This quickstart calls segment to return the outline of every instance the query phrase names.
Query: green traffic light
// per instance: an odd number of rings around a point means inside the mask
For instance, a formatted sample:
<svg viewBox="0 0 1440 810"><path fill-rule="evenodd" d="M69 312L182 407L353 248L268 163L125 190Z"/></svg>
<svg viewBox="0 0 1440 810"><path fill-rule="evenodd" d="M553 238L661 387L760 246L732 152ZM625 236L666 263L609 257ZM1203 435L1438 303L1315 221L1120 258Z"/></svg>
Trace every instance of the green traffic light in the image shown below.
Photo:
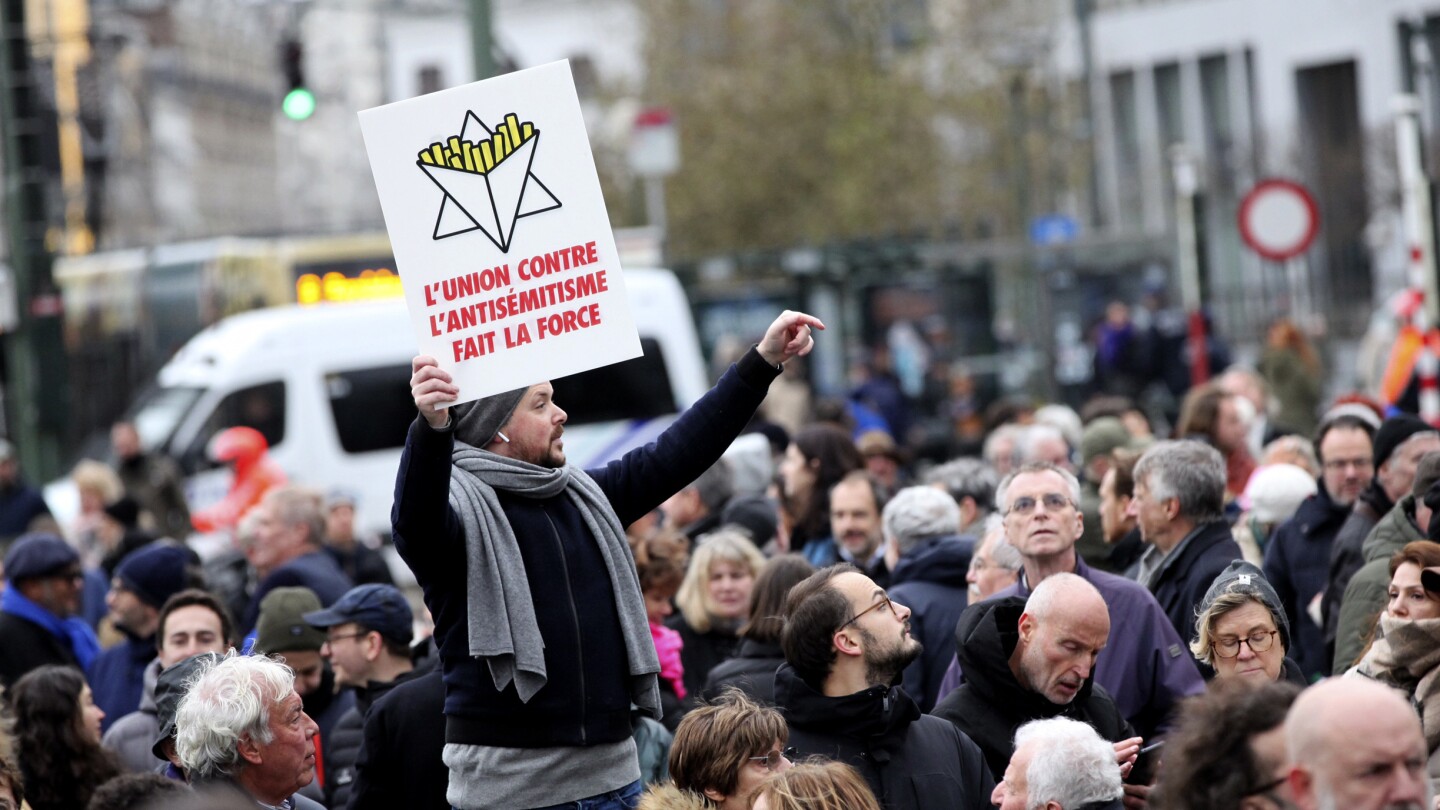
<svg viewBox="0 0 1440 810"><path fill-rule="evenodd" d="M282 104L282 111L287 118L297 121L303 121L312 116L316 108L316 100L312 91L304 87L298 87L287 92Z"/></svg>

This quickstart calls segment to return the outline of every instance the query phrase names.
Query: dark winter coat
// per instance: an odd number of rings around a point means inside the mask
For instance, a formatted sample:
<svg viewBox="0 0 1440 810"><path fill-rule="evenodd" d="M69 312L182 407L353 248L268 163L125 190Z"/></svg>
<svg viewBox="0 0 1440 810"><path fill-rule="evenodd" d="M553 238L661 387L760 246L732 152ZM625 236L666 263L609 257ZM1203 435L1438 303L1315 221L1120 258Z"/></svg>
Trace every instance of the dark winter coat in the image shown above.
<svg viewBox="0 0 1440 810"><path fill-rule="evenodd" d="M1317 493L1303 501L1291 519L1277 527L1266 548L1263 570L1266 579L1275 590L1285 610L1291 629L1291 648L1289 653L1306 677L1329 674L1330 670L1322 629L1309 615L1308 606L1315 596L1323 592L1327 583L1332 543L1351 512L1351 507L1335 504L1321 478Z"/></svg>
<svg viewBox="0 0 1440 810"><path fill-rule="evenodd" d="M25 674L39 667L52 664L78 667L78 661L65 642L49 632L46 628L13 614L0 611L0 673L0 687L9 688Z"/></svg>
<svg viewBox="0 0 1440 810"><path fill-rule="evenodd" d="M682 613L677 612L666 620L665 625L679 633L682 643L680 654L683 668L683 682L687 696L686 706L694 705L703 690L709 674L714 668L733 657L738 649L741 640L734 632L715 627L705 633L699 633L686 621Z"/></svg>
<svg viewBox="0 0 1440 810"><path fill-rule="evenodd" d="M350 802L355 782L356 762L362 745L365 718L373 704L394 688L423 675L426 670L412 670L389 682L370 682L365 689L355 689L355 704L340 717L324 742L323 754L325 781L324 787L325 805L329 808L345 808Z"/></svg>
<svg viewBox="0 0 1440 810"><path fill-rule="evenodd" d="M714 699L727 687L734 686L764 706L775 705L775 673L785 660L778 642L759 642L747 638L742 640L735 656L712 669L701 694L707 699Z"/></svg>
<svg viewBox="0 0 1440 810"><path fill-rule="evenodd" d="M394 584L393 577L382 553L361 543L357 542L351 550L343 550L333 546L326 546L325 550L334 560L343 573L356 585L369 584Z"/></svg>
<svg viewBox="0 0 1440 810"><path fill-rule="evenodd" d="M776 700L790 727L789 745L797 749L799 757L818 756L847 763L859 771L886 810L978 810L989 807L994 781L980 749L953 724L923 713L900 686L877 686L849 696L832 698L807 685L787 663L776 674Z"/></svg>
<svg viewBox="0 0 1440 810"><path fill-rule="evenodd" d="M516 537L526 539L519 547L544 648L547 683L527 702L521 702L513 682L498 691L485 662L469 655L465 537L462 522L448 502L454 433L434 430L418 418L410 430L399 468L392 519L395 546L415 574L433 618L447 692L445 705L447 741L458 744L512 747L579 746L619 742L631 736L629 673L615 599L601 552L579 510L565 494L539 499L497 491L498 502ZM589 473L605 495L622 525L634 522L709 468L743 429L778 372L752 349L654 442Z"/></svg>
<svg viewBox="0 0 1440 810"><path fill-rule="evenodd" d="M910 608L910 633L923 644L923 653L904 672L903 686L924 712L929 712L935 704L945 672L954 654L955 625L968 602L966 578L976 539L969 536L948 536L927 541L901 556L893 573L889 593L891 599Z"/></svg>
<svg viewBox="0 0 1440 810"><path fill-rule="evenodd" d="M250 600L243 624L247 631L255 629L258 619L260 603L271 590L278 587L306 587L315 593L323 607L328 607L353 587L353 583L340 569L332 557L323 550L318 549L298 556L277 567L261 580Z"/></svg>
<svg viewBox="0 0 1440 810"><path fill-rule="evenodd" d="M1333 655L1341 605L1350 580L1365 562L1363 551L1366 538L1381 518L1393 508L1394 504L1385 493L1378 480L1373 478L1371 483L1361 494L1332 542L1327 583L1322 603L1322 629L1328 655Z"/></svg>
<svg viewBox="0 0 1440 810"><path fill-rule="evenodd" d="M450 773L442 760L445 737L444 709L445 689L441 670L437 667L413 679L399 684L374 701L364 720L362 743L355 758L355 776L348 805L349 810L448 810L451 806L445 797ZM331 810L340 810L341 805L331 805Z"/></svg>
<svg viewBox="0 0 1440 810"><path fill-rule="evenodd" d="M1150 583L1150 588L1182 640L1187 643L1195 638L1196 608L1214 580L1232 561L1242 558L1242 553L1234 540L1230 527L1223 520L1201 525L1196 533L1163 563L1163 568Z"/></svg>
<svg viewBox="0 0 1440 810"><path fill-rule="evenodd" d="M1022 687L1008 665L1019 639L1018 625L1026 600L1018 596L990 599L966 609L956 628L957 654L965 674L965 683L941 700L933 714L953 723L982 748L987 763L996 779L1001 779L1013 753L1015 730L1029 721L1062 716L1089 724L1104 738L1113 742L1136 736L1106 691L1094 683L1093 670L1070 704L1054 704L1040 694Z"/></svg>
<svg viewBox="0 0 1440 810"><path fill-rule="evenodd" d="M113 722L139 709L144 688L145 669L157 656L156 640L153 635L142 640L127 636L123 641L103 651L90 665L86 678L91 687L95 705L103 710L106 716L102 721L102 731L108 730Z"/></svg>
<svg viewBox="0 0 1440 810"><path fill-rule="evenodd" d="M115 469L124 487L124 492L154 519L156 530L166 537L183 541L192 530L188 507L184 492L183 474L177 464L169 457L153 453L142 453L131 458L118 460Z"/></svg>

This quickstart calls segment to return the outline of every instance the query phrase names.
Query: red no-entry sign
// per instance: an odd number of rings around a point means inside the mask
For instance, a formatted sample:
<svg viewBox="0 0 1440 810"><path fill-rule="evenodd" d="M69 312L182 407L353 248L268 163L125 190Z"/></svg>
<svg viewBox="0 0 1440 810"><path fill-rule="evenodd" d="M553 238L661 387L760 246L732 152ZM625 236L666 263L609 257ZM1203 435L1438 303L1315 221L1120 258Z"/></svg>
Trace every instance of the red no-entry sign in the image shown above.
<svg viewBox="0 0 1440 810"><path fill-rule="evenodd" d="M1238 217L1240 234L1247 245L1263 258L1275 261L1284 261L1303 254L1313 242L1319 227L1319 212L1313 196L1300 184L1285 179L1268 179L1259 182L1240 202Z"/></svg>

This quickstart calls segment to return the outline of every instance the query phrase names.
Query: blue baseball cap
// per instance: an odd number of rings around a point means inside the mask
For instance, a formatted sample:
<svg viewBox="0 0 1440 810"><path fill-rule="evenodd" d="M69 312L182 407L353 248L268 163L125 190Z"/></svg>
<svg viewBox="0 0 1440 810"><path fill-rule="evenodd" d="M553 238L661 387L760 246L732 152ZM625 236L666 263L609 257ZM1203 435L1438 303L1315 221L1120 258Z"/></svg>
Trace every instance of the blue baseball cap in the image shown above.
<svg viewBox="0 0 1440 810"><path fill-rule="evenodd" d="M325 629L342 624L355 623L379 633L385 638L401 644L409 644L413 638L413 613L402 593L394 586L383 584L366 584L351 589L327 609L305 613L303 617L305 622L315 627Z"/></svg>

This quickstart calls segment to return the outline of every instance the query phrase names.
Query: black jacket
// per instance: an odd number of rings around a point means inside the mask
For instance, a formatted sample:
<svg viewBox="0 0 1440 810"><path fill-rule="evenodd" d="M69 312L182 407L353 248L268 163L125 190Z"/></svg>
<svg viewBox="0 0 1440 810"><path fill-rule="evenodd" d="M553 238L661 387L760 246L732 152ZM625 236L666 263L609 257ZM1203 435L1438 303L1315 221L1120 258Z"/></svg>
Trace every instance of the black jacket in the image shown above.
<svg viewBox="0 0 1440 810"><path fill-rule="evenodd" d="M325 780L324 788L325 804L327 808L344 808L349 804L355 781L356 764L363 741L365 718L376 701L397 686L420 677L427 671L417 669L403 674L393 681L383 682L372 681L363 689L355 689L355 704L337 721L325 743L323 752Z"/></svg>
<svg viewBox="0 0 1440 810"><path fill-rule="evenodd" d="M726 687L735 686L762 705L775 706L775 672L786 661L779 644L758 642L747 638L741 641L736 656L720 664L711 670L701 693L706 700L716 698Z"/></svg>
<svg viewBox="0 0 1440 810"><path fill-rule="evenodd" d="M1108 694L1093 681L1093 671L1069 705L1054 704L1038 693L1023 688L1008 665L1019 639L1018 624L1026 599L1014 596L987 600L967 608L956 628L957 656L965 674L965 682L939 702L933 714L953 723L982 748L987 764L997 780L1001 779L1012 755L1015 731L1028 721L1062 716L1089 724L1105 739L1115 742L1135 735Z"/></svg>
<svg viewBox="0 0 1440 810"><path fill-rule="evenodd" d="M373 703L364 720L363 740L355 758L355 773L348 804L349 810L448 810L451 806L446 799L449 772L442 759L445 742L444 687L441 670L437 667L419 676L398 684ZM331 804L331 810L339 810L346 805Z"/></svg>
<svg viewBox="0 0 1440 810"><path fill-rule="evenodd" d="M1321 627L1309 617L1308 606L1315 596L1324 592L1328 578L1328 567L1333 541L1351 512L1351 506L1335 504L1321 478L1317 493L1303 501L1292 518L1278 526L1266 547L1263 570L1266 579L1275 590L1284 608L1290 627L1291 645L1288 653L1306 676L1328 674L1331 668Z"/></svg>
<svg viewBox="0 0 1440 810"><path fill-rule="evenodd" d="M1348 516L1335 536L1331 546L1327 582L1322 603L1322 634L1327 647L1326 659L1332 659L1339 625L1340 606L1351 578L1365 563L1363 546L1370 532L1394 506L1377 478L1358 497Z"/></svg>
<svg viewBox="0 0 1440 810"><path fill-rule="evenodd" d="M528 702L521 701L513 682L498 691L485 662L469 653L465 538L462 520L448 503L454 433L432 429L419 417L410 429L399 467L392 518L394 545L416 576L433 619L447 693L445 706L447 741L459 744L524 748L595 745L618 742L631 737L631 683L615 597L601 551L577 506L564 494L541 499L497 491L498 502L519 543L537 623L543 641L547 682ZM623 526L641 518L714 463L744 427L779 372L751 348L714 387L649 444L590 472Z"/></svg>
<svg viewBox="0 0 1440 810"><path fill-rule="evenodd" d="M8 688L28 672L46 665L67 665L78 668L78 662L68 645L40 625L13 614L0 612L0 686Z"/></svg>
<svg viewBox="0 0 1440 810"><path fill-rule="evenodd" d="M1171 553L1174 559L1166 559L1163 570L1150 582L1150 589L1169 618L1183 642L1188 643L1195 638L1196 608L1214 580L1232 561L1242 558L1242 553L1234 540L1230 527L1223 519L1198 526L1198 531L1180 550Z"/></svg>
<svg viewBox="0 0 1440 810"><path fill-rule="evenodd" d="M955 650L955 626L968 601L966 578L975 543L974 537L966 536L947 536L929 540L904 554L896 564L888 591L891 599L910 608L911 635L923 644L923 653L904 672L903 686L924 712L929 712L936 702L940 686Z"/></svg>
<svg viewBox="0 0 1440 810"><path fill-rule="evenodd" d="M849 696L831 698L807 685L787 663L776 674L776 700L790 727L789 744L797 749L800 756L816 756L844 762L859 770L885 810L961 810L987 808L994 784L979 748L952 724L924 714L902 688L877 686Z"/></svg>
<svg viewBox="0 0 1440 810"><path fill-rule="evenodd" d="M710 672L717 666L733 657L738 650L740 639L733 631L729 632L715 627L705 633L699 633L686 621L682 613L676 612L664 624L679 633L682 643L680 656L683 669L683 682L687 695L686 706L693 706L701 695Z"/></svg>

